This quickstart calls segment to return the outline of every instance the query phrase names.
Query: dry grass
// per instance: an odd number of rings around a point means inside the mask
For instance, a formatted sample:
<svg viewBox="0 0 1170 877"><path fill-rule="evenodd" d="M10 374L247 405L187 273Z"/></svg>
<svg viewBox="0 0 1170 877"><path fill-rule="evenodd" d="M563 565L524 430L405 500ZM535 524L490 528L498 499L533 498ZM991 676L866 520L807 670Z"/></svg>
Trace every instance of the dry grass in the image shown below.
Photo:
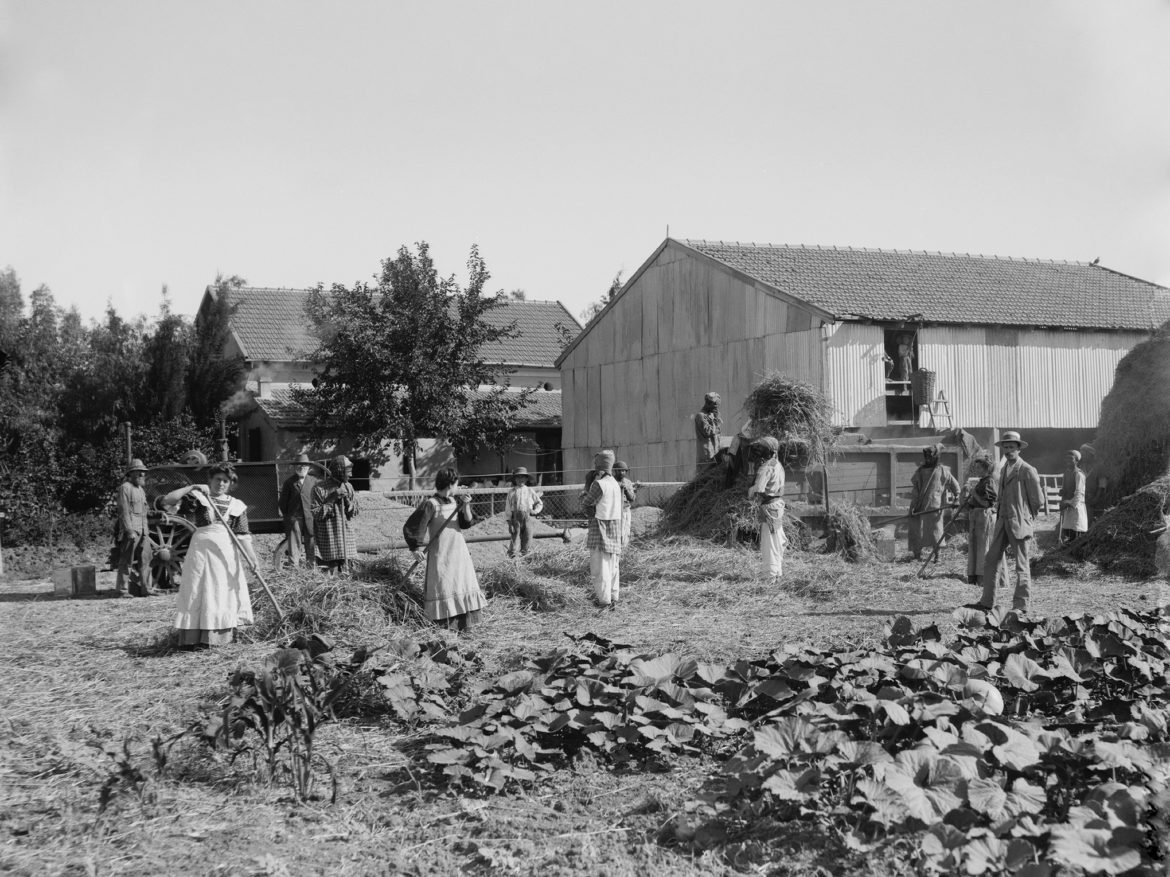
<svg viewBox="0 0 1170 877"><path fill-rule="evenodd" d="M318 743L344 779L340 804L294 803L284 787L253 784L246 769L209 761L195 749L176 748L172 773L155 780L147 743L153 735L173 733L216 701L234 667L255 664L268 653L279 632L198 654L168 648L173 597L132 600L35 600L23 584L0 595L9 601L0 609L0 734L0 870L18 874L252 874L487 873L700 875L733 873L731 866L710 854L694 859L654 843L654 834L696 790L712 762L682 758L665 774L615 774L584 761L517 796L487 801L432 793L411 781L396 728L372 719L352 720L321 730ZM758 554L685 537L637 540L623 559L623 597L618 612L598 611L590 601L585 546L538 543L535 554L520 561L477 561L490 598L483 625L464 638L464 647L480 654L483 677L494 678L535 653L565 644L564 633L588 631L650 651L670 650L711 660L758 656L789 642L858 643L879 639L888 616L908 613L918 624L937 623L948 635L951 609L975 596L961 578L965 556L949 548L924 580L916 577L918 564L848 563L836 556L791 553L779 588L770 587L756 574ZM431 631L388 620L382 592L396 584L394 556L387 556L350 579L325 580L304 574L271 577L282 600L301 602L305 624L322 622L337 640L377 642ZM1035 611L1046 614L1164 603L1159 584L1093 574L1080 579L1037 578ZM102 815L97 795L114 764L90 745L125 739L150 778L141 796L126 788ZM810 873L821 863L838 873L892 873L881 861L855 857L822 862L823 849L802 841L785 854L790 873Z"/></svg>
<svg viewBox="0 0 1170 877"><path fill-rule="evenodd" d="M1068 545L1050 552L1041 562L1040 570L1066 571L1070 560L1091 563L1110 571L1140 578L1154 575L1156 542L1151 533L1164 525L1166 515L1170 508L1170 475L1151 482L1123 500L1096 520L1090 530Z"/></svg>

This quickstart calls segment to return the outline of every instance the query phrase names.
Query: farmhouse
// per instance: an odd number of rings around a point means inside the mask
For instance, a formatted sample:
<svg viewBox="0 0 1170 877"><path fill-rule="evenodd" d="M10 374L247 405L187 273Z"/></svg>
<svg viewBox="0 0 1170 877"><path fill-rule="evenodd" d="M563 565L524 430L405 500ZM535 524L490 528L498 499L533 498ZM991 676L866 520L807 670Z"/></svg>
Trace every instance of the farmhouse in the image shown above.
<svg viewBox="0 0 1170 877"><path fill-rule="evenodd" d="M1170 290L1095 264L888 250L761 245L667 238L557 360L563 379L565 468L585 469L596 447L613 447L645 480L687 479L695 470L694 416L708 390L721 393L725 435L734 433L743 419L742 402L763 373L777 370L822 388L834 403L844 439L859 450L850 458L859 500L887 505L921 459L914 446L959 427L987 446L1001 429L1022 429L1031 443L1026 455L1044 471L1058 472L1061 452L1091 439L1118 360L1170 317Z"/></svg>
<svg viewBox="0 0 1170 877"><path fill-rule="evenodd" d="M292 388L309 385L315 375L311 356L317 345L304 310L311 290L279 288L241 287L226 290L233 310L225 355L241 355L247 367L246 388L250 399L237 413L240 429L239 458L245 462L289 459L308 445L306 412L293 400ZM517 335L493 343L484 353L485 360L513 370L506 380L512 388L537 388L534 401L521 415L518 446L505 458L489 452L457 461L461 474L499 473L521 464L534 471L559 472L561 468L561 408L560 373L554 363L565 341L580 332L580 325L559 301L508 300L504 306L489 313L489 320L498 325L517 323ZM364 488L368 479L384 490L398 486L402 472L402 460L392 459L374 472L366 459L355 460L355 481ZM423 440L418 455L418 474L425 478L455 459L446 443ZM345 438L340 436L321 453L349 450ZM200 308L208 308L218 290L207 287Z"/></svg>

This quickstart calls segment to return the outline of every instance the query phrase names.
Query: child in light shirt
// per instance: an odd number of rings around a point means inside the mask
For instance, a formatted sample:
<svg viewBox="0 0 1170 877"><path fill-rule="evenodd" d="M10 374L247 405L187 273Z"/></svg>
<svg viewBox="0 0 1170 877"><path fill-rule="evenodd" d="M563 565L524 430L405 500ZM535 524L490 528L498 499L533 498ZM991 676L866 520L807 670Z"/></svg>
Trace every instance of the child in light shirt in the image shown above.
<svg viewBox="0 0 1170 877"><path fill-rule="evenodd" d="M530 485L531 480L525 467L517 467L512 474L513 487L506 496L505 511L510 537L508 556L515 557L518 543L520 556L528 554L531 537L531 517L540 513L543 509L541 497Z"/></svg>

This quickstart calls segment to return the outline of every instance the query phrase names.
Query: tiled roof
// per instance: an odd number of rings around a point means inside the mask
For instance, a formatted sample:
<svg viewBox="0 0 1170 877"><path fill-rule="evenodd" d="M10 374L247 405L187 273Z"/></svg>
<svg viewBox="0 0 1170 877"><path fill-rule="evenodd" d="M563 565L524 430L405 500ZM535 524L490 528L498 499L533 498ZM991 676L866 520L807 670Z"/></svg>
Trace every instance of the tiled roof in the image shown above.
<svg viewBox="0 0 1170 877"><path fill-rule="evenodd" d="M677 242L837 317L900 321L912 316L921 322L1145 330L1170 320L1170 290L1095 264L909 251L750 244L685 239Z"/></svg>
<svg viewBox="0 0 1170 877"><path fill-rule="evenodd" d="M247 360L296 361L307 359L318 344L310 331L305 309L310 290L300 289L244 287L229 290L229 301L237 307L230 322ZM482 354L488 363L552 367L563 346L556 324L566 326L569 341L580 332L581 327L565 307L557 301L521 301L508 299L503 306L488 313L487 320L496 327L516 320L517 335L488 345Z"/></svg>
<svg viewBox="0 0 1170 877"><path fill-rule="evenodd" d="M533 394L528 405L517 416L517 425L528 426L562 426L562 395L560 390L537 390ZM486 391L476 391L476 395L486 395Z"/></svg>
<svg viewBox="0 0 1170 877"><path fill-rule="evenodd" d="M275 389L265 396L255 397L255 402L259 407L277 427L294 427L305 426L308 422L308 418L305 408L293 400L292 389Z"/></svg>
<svg viewBox="0 0 1170 877"><path fill-rule="evenodd" d="M293 428L307 425L308 417L304 407L295 402L291 389L280 388L272 391L267 395L255 398L256 403L276 426L282 428ZM537 390L531 398L530 404L517 415L517 426L560 426L562 421L562 399L560 390ZM476 391L477 395L486 395L486 391Z"/></svg>

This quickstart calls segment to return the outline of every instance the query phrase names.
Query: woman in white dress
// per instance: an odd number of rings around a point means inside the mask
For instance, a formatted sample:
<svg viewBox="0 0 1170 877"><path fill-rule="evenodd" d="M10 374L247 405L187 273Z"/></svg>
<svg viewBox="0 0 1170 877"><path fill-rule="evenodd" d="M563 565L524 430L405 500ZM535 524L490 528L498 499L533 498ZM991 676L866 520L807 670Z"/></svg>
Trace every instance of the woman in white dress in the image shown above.
<svg viewBox="0 0 1170 877"><path fill-rule="evenodd" d="M761 573L773 584L778 583L781 576L786 539L782 524L785 503L782 498L785 482L784 470L778 458L779 442L769 435L752 443L752 450L758 461L755 480L748 490L748 497L758 500L758 514L760 533Z"/></svg>
<svg viewBox="0 0 1170 877"><path fill-rule="evenodd" d="M219 463L209 469L207 485L197 484L173 490L162 500L165 505L179 505L179 512L194 522L197 528L191 539L182 567L175 622L180 646L193 649L228 644L233 641L235 628L253 622L253 613L245 575L246 564L239 552L246 551L254 565L256 560L248 527L246 504L228 493L236 480L235 469L229 463ZM237 538L233 540L229 527Z"/></svg>
<svg viewBox="0 0 1170 877"><path fill-rule="evenodd" d="M456 499L451 494L459 478L454 469L443 469L435 477L435 495L423 501L423 518L415 534L419 547L413 554L420 559L427 546L424 603L427 618L441 626L463 632L479 622L485 601L462 531L473 524L469 496L465 494Z"/></svg>

